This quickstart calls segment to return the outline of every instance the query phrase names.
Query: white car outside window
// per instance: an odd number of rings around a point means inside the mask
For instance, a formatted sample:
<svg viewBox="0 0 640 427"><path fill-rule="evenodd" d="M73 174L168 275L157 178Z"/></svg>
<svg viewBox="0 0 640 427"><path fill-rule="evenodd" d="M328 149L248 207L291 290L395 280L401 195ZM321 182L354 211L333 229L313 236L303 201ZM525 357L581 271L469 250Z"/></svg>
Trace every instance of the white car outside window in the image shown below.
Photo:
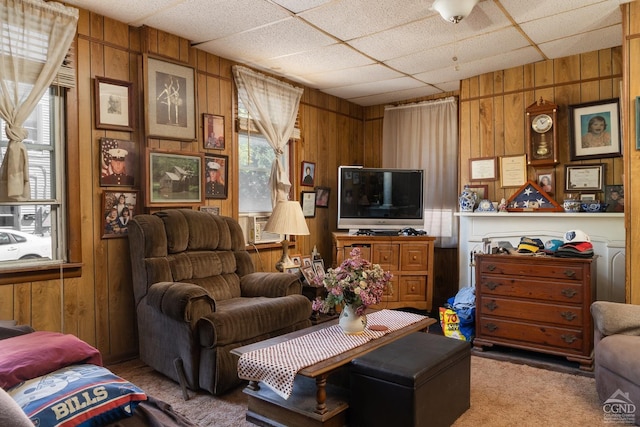
<svg viewBox="0 0 640 427"><path fill-rule="evenodd" d="M46 258L51 259L52 250L51 249L51 237L43 237L14 230L0 230L0 261L4 261L25 259Z"/></svg>

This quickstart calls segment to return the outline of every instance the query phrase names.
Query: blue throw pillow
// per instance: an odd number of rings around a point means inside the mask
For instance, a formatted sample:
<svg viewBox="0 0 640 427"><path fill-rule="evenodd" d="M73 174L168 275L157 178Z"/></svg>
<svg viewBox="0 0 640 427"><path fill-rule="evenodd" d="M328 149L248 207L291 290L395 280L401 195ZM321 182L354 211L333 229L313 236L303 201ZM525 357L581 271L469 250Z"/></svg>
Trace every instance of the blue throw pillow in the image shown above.
<svg viewBox="0 0 640 427"><path fill-rule="evenodd" d="M11 388L8 392L36 426L58 426L62 427L83 426L100 426L132 415L139 402L148 399L143 390L114 374L106 368L89 364L82 364L65 367L45 375L28 380Z"/></svg>

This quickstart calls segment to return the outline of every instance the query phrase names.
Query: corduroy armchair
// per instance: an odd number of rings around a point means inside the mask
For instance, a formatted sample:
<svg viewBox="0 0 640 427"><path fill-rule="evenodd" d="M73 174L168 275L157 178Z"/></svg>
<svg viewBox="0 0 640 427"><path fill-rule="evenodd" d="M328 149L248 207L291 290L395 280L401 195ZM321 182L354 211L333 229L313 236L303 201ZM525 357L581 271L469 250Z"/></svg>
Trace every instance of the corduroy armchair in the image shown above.
<svg viewBox="0 0 640 427"><path fill-rule="evenodd" d="M612 397L620 399L629 399L635 406L634 416L636 425L640 425L640 357L640 306L636 305L602 301L596 301L591 304L591 312L594 322L594 372L596 387L600 400L603 402ZM618 391L625 395L615 395Z"/></svg>
<svg viewBox="0 0 640 427"><path fill-rule="evenodd" d="M184 396L188 398L186 387L194 390L203 389L218 395L241 383L237 375L237 357L229 352L234 348L310 326L311 302L301 294L301 284L297 276L285 273L256 273L251 259L246 249L242 231L235 219L187 209L169 209L150 215L137 215L130 222L128 229L139 340L140 359L153 368L181 384Z"/></svg>

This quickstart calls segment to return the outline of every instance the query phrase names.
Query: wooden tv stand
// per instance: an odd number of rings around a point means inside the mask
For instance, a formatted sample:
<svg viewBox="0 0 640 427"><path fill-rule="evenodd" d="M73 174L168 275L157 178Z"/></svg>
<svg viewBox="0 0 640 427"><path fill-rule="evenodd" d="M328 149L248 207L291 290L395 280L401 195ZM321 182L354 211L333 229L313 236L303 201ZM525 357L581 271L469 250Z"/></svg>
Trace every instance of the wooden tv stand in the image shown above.
<svg viewBox="0 0 640 427"><path fill-rule="evenodd" d="M433 275L434 245L435 237L426 235L416 236L384 236L354 235L344 232L332 232L333 250L333 267L338 266L345 258L349 258L352 248L360 247L363 258L367 259L376 264L380 264L382 268L389 271L393 274L391 291L385 294L380 304L372 307L380 309L388 308L390 309L408 307L428 311L432 310L433 294Z"/></svg>

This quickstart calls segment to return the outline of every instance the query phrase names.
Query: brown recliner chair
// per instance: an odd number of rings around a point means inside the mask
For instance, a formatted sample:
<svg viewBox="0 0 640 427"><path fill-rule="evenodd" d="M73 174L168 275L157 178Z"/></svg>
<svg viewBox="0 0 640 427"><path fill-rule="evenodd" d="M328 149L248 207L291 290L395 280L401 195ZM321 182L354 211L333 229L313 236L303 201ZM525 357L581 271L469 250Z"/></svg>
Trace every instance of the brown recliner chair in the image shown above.
<svg viewBox="0 0 640 427"><path fill-rule="evenodd" d="M629 402L634 405L621 405L614 409L617 416L627 416L633 419L636 425L640 425L640 357L640 305L635 305L603 301L596 301L591 304L591 312L594 322L594 372L596 387L600 400L604 402L611 398Z"/></svg>
<svg viewBox="0 0 640 427"><path fill-rule="evenodd" d="M186 387L194 390L203 389L218 395L241 383L237 375L237 357L229 352L234 348L310 326L311 302L301 294L301 284L296 275L281 273L256 273L251 259L246 249L242 231L238 223L231 218L187 209L171 209L148 215L137 215L130 222L128 229L139 340L140 359L153 368L181 384L185 400L188 396Z"/></svg>

